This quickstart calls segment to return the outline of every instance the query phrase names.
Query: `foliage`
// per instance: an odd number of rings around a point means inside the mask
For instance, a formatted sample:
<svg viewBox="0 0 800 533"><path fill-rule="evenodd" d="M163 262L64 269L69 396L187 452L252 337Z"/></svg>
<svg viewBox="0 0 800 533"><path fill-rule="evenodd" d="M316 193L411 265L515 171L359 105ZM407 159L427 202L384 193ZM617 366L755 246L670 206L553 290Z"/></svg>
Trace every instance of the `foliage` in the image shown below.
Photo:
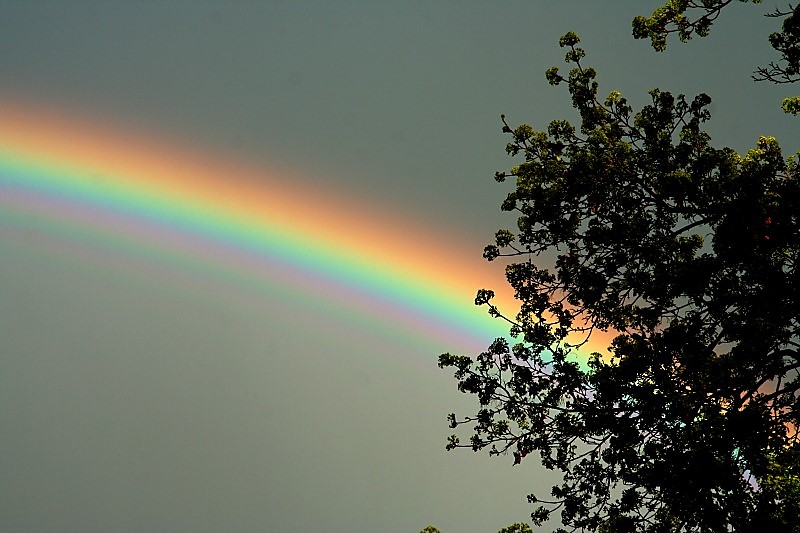
<svg viewBox="0 0 800 533"><path fill-rule="evenodd" d="M744 156L729 148L714 148L703 124L710 119L707 94L690 99L653 89L649 103L636 113L618 91L599 99L595 70L582 64L585 53L573 32L559 40L571 69L565 77L555 66L545 74L552 85L566 85L581 124L555 119L542 132L524 124L512 128L503 116L503 130L512 137L506 152L525 159L517 167L496 174L497 181L516 180L501 209L517 214L517 230L501 229L483 254L489 260L507 257L506 276L521 306L517 317L507 317L492 303L493 291L480 290L475 301L511 323L511 341L499 337L478 358L443 353L438 366L454 368L460 391L477 395L481 407L473 417L448 416L451 428L472 427L468 444L452 434L447 449L464 447L512 457L515 465L537 454L545 467L563 474L547 499L531 494L533 523L540 525L558 510L563 526L592 531L787 531L800 521L800 450L797 427L800 410L800 268L800 168L796 157L784 158L776 139L762 136ZM616 334L606 356L594 352L586 365L579 356L599 329Z"/></svg>
<svg viewBox="0 0 800 533"><path fill-rule="evenodd" d="M515 523L511 525L500 530L498 533L531 533L533 531L529 525L524 523Z"/></svg>
<svg viewBox="0 0 800 533"><path fill-rule="evenodd" d="M667 36L676 33L682 42L689 40L695 35L702 37L707 36L713 23L724 8L730 5L734 0L703 0L699 2L691 0L669 0L654 11L649 17L637 16L633 21L633 36L640 39L649 38L654 49L663 52L667 46ZM774 32L769 35L769 43L780 55L779 62L772 61L765 67L758 67L752 77L757 81L770 81L776 83L791 83L800 81L800 4L794 7L790 5L786 10L776 9L765 16L775 18L785 18L780 32ZM781 108L787 113L795 115L800 114L800 97L790 97L783 100ZM763 0L738 0L744 3L750 1L755 5ZM692 18L692 14L697 14L696 18Z"/></svg>
<svg viewBox="0 0 800 533"><path fill-rule="evenodd" d="M498 533L533 533L533 531L529 525L524 523L515 523L511 525L501 529ZM439 529L431 525L429 525L420 531L420 533L441 533Z"/></svg>
<svg viewBox="0 0 800 533"><path fill-rule="evenodd" d="M789 114L796 115L800 114L800 97L794 96L796 97L789 97L784 99L781 106L785 113Z"/></svg>
<svg viewBox="0 0 800 533"><path fill-rule="evenodd" d="M775 17L786 17L782 25L782 31L770 34L769 41L773 48L781 54L781 59L786 66L771 61L768 66L758 68L754 77L757 81L771 81L775 83L792 83L800 80L800 5L796 6L787 11L777 10L769 15Z"/></svg>
<svg viewBox="0 0 800 533"><path fill-rule="evenodd" d="M658 7L649 17L637 16L633 21L633 36L638 39L649 38L654 49L658 51L666 51L668 34L677 34L682 43L688 41L694 36L704 37L708 35L711 27L724 8L731 4L734 0L667 0L664 4ZM738 0L743 3L751 2L758 5L763 0ZM687 16L686 12L699 14L695 19Z"/></svg>

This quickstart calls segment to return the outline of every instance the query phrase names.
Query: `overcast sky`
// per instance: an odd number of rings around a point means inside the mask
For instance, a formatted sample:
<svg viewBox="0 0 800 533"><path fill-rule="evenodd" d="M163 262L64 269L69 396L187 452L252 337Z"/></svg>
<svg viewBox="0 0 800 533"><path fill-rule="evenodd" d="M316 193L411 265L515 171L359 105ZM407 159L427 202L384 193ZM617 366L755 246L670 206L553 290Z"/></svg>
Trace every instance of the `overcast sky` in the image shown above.
<svg viewBox="0 0 800 533"><path fill-rule="evenodd" d="M532 464L511 468L512 459L444 451L447 412L472 410L473 400L459 394L451 377L434 365L441 346L392 327L364 328L365 320L348 315L347 302L325 302L290 286L280 288L280 305L219 286L154 284L153 279L58 255L0 233L0 531L415 531L433 522L445 533L495 531L530 514L524 495L547 486L547 475ZM74 115L114 121L120 128L168 135L207 152L291 169L308 182L436 229L479 252L496 229L509 223L498 212L507 190L493 181L494 171L510 167L498 116L543 127L550 119L574 118L565 89L548 86L543 71L563 61L557 38L570 29L580 34L603 93L618 89L636 106L645 102L650 88L713 96L711 131L714 143L746 151L762 134L776 135L788 154L796 150L797 121L782 115L778 106L788 89L751 82L752 68L773 59L766 37L776 21L759 17L765 7L736 3L721 15L710 36L659 54L630 36L630 19L657 6L658 1L497 1L337 2L0 0L0 100L38 102Z"/></svg>

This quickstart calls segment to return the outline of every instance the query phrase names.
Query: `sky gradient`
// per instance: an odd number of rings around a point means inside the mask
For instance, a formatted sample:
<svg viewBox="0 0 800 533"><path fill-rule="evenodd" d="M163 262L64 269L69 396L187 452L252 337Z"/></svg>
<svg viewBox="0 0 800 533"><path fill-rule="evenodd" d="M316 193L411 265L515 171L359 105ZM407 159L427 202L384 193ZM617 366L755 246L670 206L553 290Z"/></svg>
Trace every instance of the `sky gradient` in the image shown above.
<svg viewBox="0 0 800 533"><path fill-rule="evenodd" d="M418 2L401 6L370 2L0 2L0 223L0 422L5 431L0 447L0 529L20 531L417 531L432 522L446 532L494 531L529 514L524 494L547 485L548 475L532 464L511 468L512 459L444 451L447 412L470 412L475 406L434 363L440 351L476 351L489 342L497 326L470 305L477 287L503 289L502 267L483 263L480 251L497 228L513 224L497 207L508 190L492 181L493 171L508 168L498 115L540 127L550 119L574 117L565 91L547 86L543 71L564 57L556 42L567 29L580 33L604 94L615 88L639 106L650 88L712 95L712 139L744 151L763 134L776 135L790 153L795 123L777 108L786 89L750 82L752 67L772 59L766 36L773 28L758 6L737 5L721 16L710 37L660 55L630 37L630 19L656 2L620 2L610 11L604 2Z"/></svg>

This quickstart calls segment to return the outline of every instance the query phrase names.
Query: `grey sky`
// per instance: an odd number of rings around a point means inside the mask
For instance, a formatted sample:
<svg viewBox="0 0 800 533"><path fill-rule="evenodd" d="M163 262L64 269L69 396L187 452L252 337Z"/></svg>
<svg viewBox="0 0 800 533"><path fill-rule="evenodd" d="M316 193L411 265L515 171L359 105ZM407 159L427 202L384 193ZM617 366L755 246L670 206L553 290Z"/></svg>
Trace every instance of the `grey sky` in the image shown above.
<svg viewBox="0 0 800 533"><path fill-rule="evenodd" d="M473 408L435 364L438 346L423 347L412 338L364 331L358 319L325 311L310 298L275 292L277 304L215 289L156 286L147 278L54 256L45 245L20 240L0 229L0 428L0 531L415 531L432 522L446 532L494 531L529 514L524 494L546 484L546 475L532 465L512 468L510 459L444 452L446 412ZM614 88L639 105L653 86L689 95L705 91L713 97L711 132L715 143L745 150L763 133L778 136L788 154L795 149L797 121L782 115L778 104L789 90L750 81L752 68L773 58L766 39L775 22L760 17L762 6L734 5L720 17L710 37L658 54L630 37L630 20L659 3L650 1L390 2L6 1L0 1L0 97L21 97L89 116L112 117L125 126L167 133L215 153L236 154L282 166L395 212L423 220L475 245L475 262L484 243L504 220L497 207L507 190L492 181L494 171L508 167L498 115L542 127L549 119L574 117L564 89L547 86L543 70L563 61L557 38L569 29L580 33L604 94Z"/></svg>

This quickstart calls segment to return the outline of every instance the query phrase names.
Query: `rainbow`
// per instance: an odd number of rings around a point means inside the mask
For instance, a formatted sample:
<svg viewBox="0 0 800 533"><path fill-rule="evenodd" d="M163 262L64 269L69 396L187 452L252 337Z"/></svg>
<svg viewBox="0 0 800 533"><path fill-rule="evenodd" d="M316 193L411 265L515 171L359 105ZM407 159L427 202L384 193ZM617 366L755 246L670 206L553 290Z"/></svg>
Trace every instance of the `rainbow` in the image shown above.
<svg viewBox="0 0 800 533"><path fill-rule="evenodd" d="M44 234L52 251L87 258L113 268L150 271L163 282L218 283L238 287L267 298L275 296L276 287L292 287L287 296L321 299L365 320L365 327L404 331L408 336L424 336L442 351L482 351L494 337L507 335L506 323L487 316L486 311L471 304L477 288L500 288L505 285L500 267L482 262L478 252L418 220L393 218L363 199L350 197L346 192L320 189L291 171L272 169L198 151L164 136L126 131L97 120L91 121L33 105L0 101L0 237L22 244L31 227ZM506 295L498 301L505 309L513 309L513 300Z"/></svg>
<svg viewBox="0 0 800 533"><path fill-rule="evenodd" d="M371 326L406 329L409 334L422 335L453 351L483 349L493 337L505 334L505 326L470 303L478 287L502 284L502 273L484 266L477 252L467 253L452 244L454 239L416 221L393 219L365 202L347 197L340 191L320 190L290 171L267 169L235 160L209 156L167 137L122 131L98 121L91 122L41 107L0 102L0 228L4 239L20 239L31 226L44 233L49 247L121 268L135 264L134 271L146 267L172 279L182 276L233 284L268 296L273 287L288 285L308 296L339 302L344 309L372 320Z"/></svg>

